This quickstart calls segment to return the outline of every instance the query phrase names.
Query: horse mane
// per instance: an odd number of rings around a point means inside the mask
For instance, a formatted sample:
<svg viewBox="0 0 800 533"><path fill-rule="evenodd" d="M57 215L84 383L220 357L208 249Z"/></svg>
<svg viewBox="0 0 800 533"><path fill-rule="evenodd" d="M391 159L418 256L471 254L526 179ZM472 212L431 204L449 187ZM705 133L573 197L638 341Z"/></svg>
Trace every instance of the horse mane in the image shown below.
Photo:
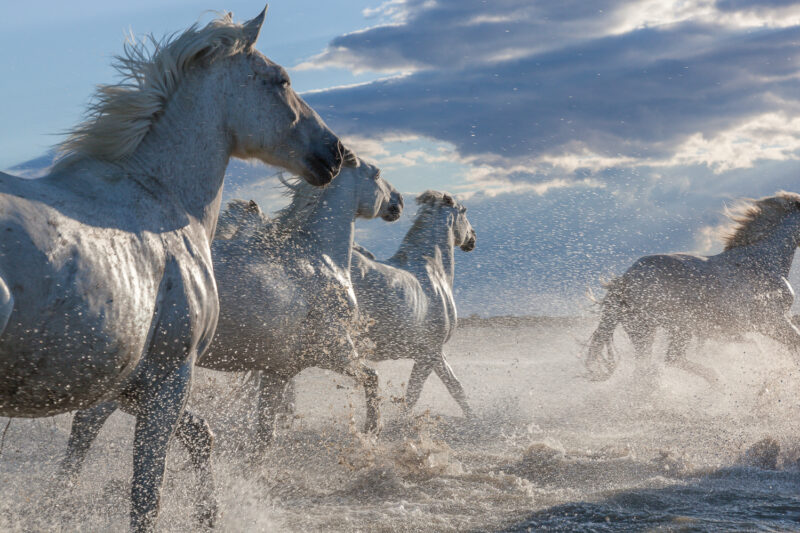
<svg viewBox="0 0 800 533"><path fill-rule="evenodd" d="M284 195L291 196L291 202L285 207L278 211L273 219L277 226L286 232L291 231L305 222L313 211L326 188L314 186L298 176L291 175L288 179L282 171L277 177L285 188ZM347 157L342 166L346 167L357 168L361 166L361 160L351 153Z"/></svg>
<svg viewBox="0 0 800 533"><path fill-rule="evenodd" d="M754 244L769 236L781 222L788 213L800 207L800 194L784 191L779 191L775 195L758 199L743 199L731 208L725 208L725 215L732 222L721 236L726 250Z"/></svg>
<svg viewBox="0 0 800 533"><path fill-rule="evenodd" d="M207 64L245 50L250 44L242 24L234 23L230 12L221 15L201 29L196 23L180 34L174 34L158 39L151 34L137 43L132 37L125 43L123 53L115 57L113 66L121 78L118 83L98 86L91 103L88 107L85 120L68 132L68 137L58 146L59 166L71 160L89 157L112 161L121 159L132 154L162 113L169 99L176 91L190 69L200 63Z"/></svg>
<svg viewBox="0 0 800 533"><path fill-rule="evenodd" d="M290 203L285 207L279 210L273 218L274 226L279 228L283 231L288 232L301 225L306 221L318 203L321 196L326 187L316 187L299 177L295 176L287 178L282 173L277 176L285 189L283 195L292 197Z"/></svg>

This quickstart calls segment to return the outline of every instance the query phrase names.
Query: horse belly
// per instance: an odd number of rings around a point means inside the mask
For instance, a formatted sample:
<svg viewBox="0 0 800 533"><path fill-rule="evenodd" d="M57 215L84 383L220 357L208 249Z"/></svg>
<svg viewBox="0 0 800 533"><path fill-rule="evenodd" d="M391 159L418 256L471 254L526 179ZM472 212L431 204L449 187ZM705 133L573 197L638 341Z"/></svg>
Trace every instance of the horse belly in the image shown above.
<svg viewBox="0 0 800 533"><path fill-rule="evenodd" d="M143 276L140 267L141 255L131 247L133 238L122 231L117 235L102 234L97 228L76 228L69 224L60 227L56 218L52 217L44 224L45 228L25 227L17 221L0 226L5 237L0 244L0 273L12 293L14 306L7 325L0 338L0 413L9 416L45 416L85 407L101 400L130 373L143 352L154 303L152 276Z"/></svg>

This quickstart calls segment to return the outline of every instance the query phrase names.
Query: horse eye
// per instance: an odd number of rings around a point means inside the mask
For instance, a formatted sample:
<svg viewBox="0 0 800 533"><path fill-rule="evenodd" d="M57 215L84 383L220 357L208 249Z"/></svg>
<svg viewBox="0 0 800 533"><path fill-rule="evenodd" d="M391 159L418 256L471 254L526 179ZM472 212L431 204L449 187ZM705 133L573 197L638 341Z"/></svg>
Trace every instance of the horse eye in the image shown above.
<svg viewBox="0 0 800 533"><path fill-rule="evenodd" d="M282 89L287 89L289 88L291 84L289 80L287 79L282 79L279 83Z"/></svg>

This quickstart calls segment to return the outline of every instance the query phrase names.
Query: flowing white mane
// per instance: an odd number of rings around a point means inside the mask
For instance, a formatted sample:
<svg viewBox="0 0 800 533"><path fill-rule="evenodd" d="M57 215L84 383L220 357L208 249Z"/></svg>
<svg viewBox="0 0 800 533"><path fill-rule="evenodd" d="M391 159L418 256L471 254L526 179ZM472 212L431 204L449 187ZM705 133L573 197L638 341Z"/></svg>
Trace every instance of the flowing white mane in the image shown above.
<svg viewBox="0 0 800 533"><path fill-rule="evenodd" d="M291 202L285 207L278 211L273 219L277 226L284 231L288 231L299 226L307 219L318 203L321 196L325 190L325 187L316 187L311 185L306 181L296 176L286 178L280 173L279 179L285 188L284 194L291 197Z"/></svg>
<svg viewBox="0 0 800 533"><path fill-rule="evenodd" d="M306 181L296 176L286 178L283 173L279 173L278 178L285 188L284 194L292 198L290 204L277 212L273 220L282 231L290 231L299 226L310 216L326 188L313 186ZM349 168L357 168L361 166L361 161L350 151L344 162L342 170Z"/></svg>
<svg viewBox="0 0 800 533"><path fill-rule="evenodd" d="M732 208L726 210L725 215L731 220L731 225L722 234L725 250L754 244L769 236L782 221L787 214L800 208L800 194L780 190L776 195L757 199L744 199Z"/></svg>
<svg viewBox="0 0 800 533"><path fill-rule="evenodd" d="M125 43L123 54L116 57L114 66L121 77L119 83L97 86L93 102L89 105L86 119L69 132L69 136L59 145L60 163L83 157L92 157L105 160L118 160L133 153L163 110L170 97L174 94L189 69L200 62L209 62L241 52L250 45L242 24L233 23L231 14L227 13L218 17L201 29L196 23L179 35L174 34L159 40L150 35L138 43L132 40Z"/></svg>

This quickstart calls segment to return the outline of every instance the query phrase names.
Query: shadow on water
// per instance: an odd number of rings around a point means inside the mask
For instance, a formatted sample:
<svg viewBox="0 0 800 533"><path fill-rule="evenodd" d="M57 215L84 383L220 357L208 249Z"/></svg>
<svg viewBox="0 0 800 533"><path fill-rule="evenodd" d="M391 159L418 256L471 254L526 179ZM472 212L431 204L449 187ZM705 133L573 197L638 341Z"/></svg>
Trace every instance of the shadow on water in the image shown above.
<svg viewBox="0 0 800 533"><path fill-rule="evenodd" d="M771 471L745 467L730 467L713 471L704 476L661 488L634 489L613 493L597 501L580 501L554 506L534 513L522 520L497 531L512 533L535 531L637 532L644 531L716 532L721 531L800 531L800 474L796 471Z"/></svg>

